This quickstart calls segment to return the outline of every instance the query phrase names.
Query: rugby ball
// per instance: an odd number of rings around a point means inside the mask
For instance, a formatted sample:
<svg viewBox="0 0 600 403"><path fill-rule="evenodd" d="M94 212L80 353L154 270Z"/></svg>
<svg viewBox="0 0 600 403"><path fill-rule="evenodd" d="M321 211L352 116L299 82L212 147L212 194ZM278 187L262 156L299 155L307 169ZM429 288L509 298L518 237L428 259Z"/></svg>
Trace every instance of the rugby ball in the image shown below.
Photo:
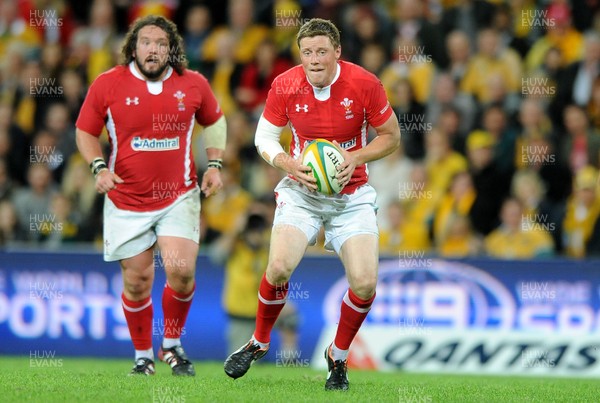
<svg viewBox="0 0 600 403"><path fill-rule="evenodd" d="M312 169L312 175L316 178L318 191L323 194L328 195L338 194L343 188L336 178L337 173L337 168L344 160L344 158L336 146L332 142L322 139L317 139L308 143L305 148L302 155L302 164L308 166Z"/></svg>

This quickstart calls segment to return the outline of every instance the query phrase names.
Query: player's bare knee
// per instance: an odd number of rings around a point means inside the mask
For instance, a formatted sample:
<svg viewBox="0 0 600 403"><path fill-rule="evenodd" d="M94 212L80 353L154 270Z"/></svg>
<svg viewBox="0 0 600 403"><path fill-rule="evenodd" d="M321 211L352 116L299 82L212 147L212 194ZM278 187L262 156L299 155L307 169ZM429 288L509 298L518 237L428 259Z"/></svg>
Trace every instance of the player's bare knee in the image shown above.
<svg viewBox="0 0 600 403"><path fill-rule="evenodd" d="M178 274L169 276L168 281L169 285L175 292L183 294L187 294L193 290L194 284L194 278L193 274L190 275Z"/></svg>
<svg viewBox="0 0 600 403"><path fill-rule="evenodd" d="M132 282L125 282L124 287L124 291L127 298L135 301L141 300L149 296L151 292L152 281L141 277L138 281Z"/></svg>
<svg viewBox="0 0 600 403"><path fill-rule="evenodd" d="M293 269L289 267L283 259L273 259L268 265L266 273L267 279L270 283L275 285L287 282L291 276Z"/></svg>
<svg viewBox="0 0 600 403"><path fill-rule="evenodd" d="M369 299L374 295L376 288L377 278L369 276L364 276L366 277L361 277L354 280L351 286L353 293L357 296L362 299Z"/></svg>

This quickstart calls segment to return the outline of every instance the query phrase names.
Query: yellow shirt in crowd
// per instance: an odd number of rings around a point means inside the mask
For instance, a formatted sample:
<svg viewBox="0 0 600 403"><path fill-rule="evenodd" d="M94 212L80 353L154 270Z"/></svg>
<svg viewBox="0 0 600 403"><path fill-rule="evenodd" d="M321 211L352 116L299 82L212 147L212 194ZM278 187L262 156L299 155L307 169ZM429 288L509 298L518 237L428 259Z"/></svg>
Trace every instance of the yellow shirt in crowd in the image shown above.
<svg viewBox="0 0 600 403"><path fill-rule="evenodd" d="M251 318L255 317L258 304L257 295L261 279L267 265L268 259L268 247L264 247L257 250L250 249L242 240L237 241L226 264L225 269L226 269L224 283L223 302L226 312L231 315Z"/></svg>
<svg viewBox="0 0 600 403"><path fill-rule="evenodd" d="M526 231L510 232L501 227L491 232L485 239L484 244L486 253L490 256L502 259L528 259L551 255L553 250L553 241L550 235L546 231L540 230L530 230Z"/></svg>

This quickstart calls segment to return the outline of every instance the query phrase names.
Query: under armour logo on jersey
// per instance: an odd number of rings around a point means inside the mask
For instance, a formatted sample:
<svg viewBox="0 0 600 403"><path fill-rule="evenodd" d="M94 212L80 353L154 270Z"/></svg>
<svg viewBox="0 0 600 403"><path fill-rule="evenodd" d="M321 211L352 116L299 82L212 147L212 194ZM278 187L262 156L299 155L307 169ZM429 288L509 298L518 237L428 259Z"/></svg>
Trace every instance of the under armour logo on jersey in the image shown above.
<svg viewBox="0 0 600 403"><path fill-rule="evenodd" d="M139 105L139 97L135 97L133 98L127 97L125 101L126 105Z"/></svg>
<svg viewBox="0 0 600 403"><path fill-rule="evenodd" d="M296 107L296 112L300 112L301 110L305 112L308 112L308 105L306 104L305 103L302 107L300 104L296 104L295 109Z"/></svg>

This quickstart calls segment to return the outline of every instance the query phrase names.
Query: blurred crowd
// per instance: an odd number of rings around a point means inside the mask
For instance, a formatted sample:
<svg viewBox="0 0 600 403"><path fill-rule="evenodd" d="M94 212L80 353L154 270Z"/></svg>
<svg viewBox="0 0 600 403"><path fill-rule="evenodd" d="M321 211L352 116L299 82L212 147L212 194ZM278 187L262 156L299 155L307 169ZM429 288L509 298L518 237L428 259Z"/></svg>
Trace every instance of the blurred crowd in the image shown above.
<svg viewBox="0 0 600 403"><path fill-rule="evenodd" d="M96 195L93 176L76 149L74 124L89 85L99 74L120 62L121 44L130 23L142 15L161 14L174 20L181 31L190 68L207 76L228 120L228 142L223 169L224 191L202 202L203 247L236 230L253 205L263 204L268 225L274 204L273 189L282 174L260 159L253 145L254 129L274 77L299 62L295 36L300 25L312 16L330 19L341 29L343 59L359 64L380 78L400 122L402 147L388 158L369 164L370 183L378 190L381 254L406 257L428 255L455 257L487 255L502 258L530 258L560 255L578 258L600 255L600 199L597 186L600 155L600 2L583 0L489 0L391 0L369 1L319 0L232 0L226 1L143 0L0 0L0 233L0 246L21 242L56 247L72 242L92 242L101 246L103 197ZM200 176L206 165L202 136L196 136L196 163Z"/></svg>

